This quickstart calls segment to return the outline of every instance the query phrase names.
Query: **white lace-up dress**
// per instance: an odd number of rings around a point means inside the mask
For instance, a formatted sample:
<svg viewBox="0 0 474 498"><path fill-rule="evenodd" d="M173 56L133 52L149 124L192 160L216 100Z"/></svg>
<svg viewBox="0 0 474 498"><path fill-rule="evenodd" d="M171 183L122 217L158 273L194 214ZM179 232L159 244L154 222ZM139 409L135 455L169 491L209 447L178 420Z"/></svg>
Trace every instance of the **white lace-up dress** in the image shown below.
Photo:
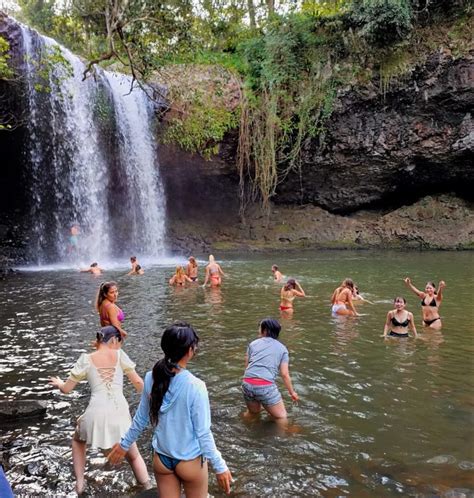
<svg viewBox="0 0 474 498"><path fill-rule="evenodd" d="M69 378L77 382L87 379L91 390L91 397L86 411L78 418L75 438L85 442L93 448L110 449L115 443L119 442L130 426L131 420L128 404L123 394L123 374L135 369L135 365L124 351L118 350L116 367L96 367L93 363L89 354L83 353L71 371Z"/></svg>

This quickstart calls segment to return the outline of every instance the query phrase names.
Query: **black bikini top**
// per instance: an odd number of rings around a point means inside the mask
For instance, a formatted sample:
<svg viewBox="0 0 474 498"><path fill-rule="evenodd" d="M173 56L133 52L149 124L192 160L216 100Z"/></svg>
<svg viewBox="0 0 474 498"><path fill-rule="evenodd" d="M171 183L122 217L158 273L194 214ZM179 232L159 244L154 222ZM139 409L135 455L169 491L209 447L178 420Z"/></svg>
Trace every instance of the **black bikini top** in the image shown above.
<svg viewBox="0 0 474 498"><path fill-rule="evenodd" d="M406 327L408 326L410 321L408 315L406 320L402 322L398 322L394 315L391 319L392 324L395 326L402 327Z"/></svg>
<svg viewBox="0 0 474 498"><path fill-rule="evenodd" d="M425 304L424 299L421 300L421 306L428 306L437 307L436 299L433 297L432 301L429 304Z"/></svg>

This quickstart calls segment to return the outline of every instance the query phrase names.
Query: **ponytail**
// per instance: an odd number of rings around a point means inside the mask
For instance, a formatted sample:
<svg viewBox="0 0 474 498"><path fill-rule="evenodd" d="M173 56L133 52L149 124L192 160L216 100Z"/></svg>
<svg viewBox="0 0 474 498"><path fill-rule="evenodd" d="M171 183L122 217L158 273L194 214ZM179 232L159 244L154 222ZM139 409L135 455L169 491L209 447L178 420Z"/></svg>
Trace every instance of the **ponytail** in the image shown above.
<svg viewBox="0 0 474 498"><path fill-rule="evenodd" d="M175 370L181 369L178 363L188 352L190 347L196 348L199 341L199 337L194 330L188 323L182 322L176 322L164 330L161 341L161 347L165 355L163 359L159 360L154 366L152 371L153 383L150 395L150 407L149 414L150 420L153 426L157 426L159 419L159 412L163 402L164 397L168 391L171 380L176 374Z"/></svg>

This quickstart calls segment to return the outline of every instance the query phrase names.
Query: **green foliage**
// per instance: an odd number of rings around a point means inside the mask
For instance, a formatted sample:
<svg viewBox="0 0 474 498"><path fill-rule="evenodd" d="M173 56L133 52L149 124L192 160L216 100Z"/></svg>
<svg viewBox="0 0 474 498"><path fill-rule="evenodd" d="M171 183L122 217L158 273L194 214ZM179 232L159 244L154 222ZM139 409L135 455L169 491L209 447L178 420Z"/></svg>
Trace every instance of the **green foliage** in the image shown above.
<svg viewBox="0 0 474 498"><path fill-rule="evenodd" d="M351 9L350 16L355 25L359 28L359 33L362 37L366 38L368 42L380 46L389 45L404 39L409 33L412 27L412 20L413 12L411 4L409 0L355 0Z"/></svg>
<svg viewBox="0 0 474 498"><path fill-rule="evenodd" d="M10 46L7 40L0 36L0 80L6 80L10 79L14 77L14 72L10 67L8 62L10 58L9 52Z"/></svg>
<svg viewBox="0 0 474 498"><path fill-rule="evenodd" d="M38 92L51 93L51 85L60 85L62 81L73 76L73 69L70 63L62 54L60 46L56 45L52 45L44 47L38 58L30 58L26 61L34 67L35 76L34 89Z"/></svg>
<svg viewBox="0 0 474 498"><path fill-rule="evenodd" d="M55 0L18 0L18 4L20 5L23 14L31 25L45 33L50 33L52 32L55 16Z"/></svg>

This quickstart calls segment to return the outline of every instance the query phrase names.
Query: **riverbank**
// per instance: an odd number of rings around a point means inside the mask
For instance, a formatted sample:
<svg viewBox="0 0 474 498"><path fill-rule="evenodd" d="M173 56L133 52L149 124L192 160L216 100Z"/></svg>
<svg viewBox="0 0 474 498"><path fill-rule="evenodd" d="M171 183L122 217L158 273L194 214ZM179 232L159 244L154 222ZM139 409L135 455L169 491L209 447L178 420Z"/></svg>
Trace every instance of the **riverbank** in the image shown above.
<svg viewBox="0 0 474 498"><path fill-rule="evenodd" d="M362 211L345 216L330 213L316 206L273 206L268 217L256 207L250 209L245 223L221 217L213 220L202 216L182 218L171 216L168 229L169 246L174 250L183 252L234 251L268 252L276 250L296 250L308 248L321 249L361 249L442 250L474 250L474 204L451 195L427 196L411 205L392 210Z"/></svg>

